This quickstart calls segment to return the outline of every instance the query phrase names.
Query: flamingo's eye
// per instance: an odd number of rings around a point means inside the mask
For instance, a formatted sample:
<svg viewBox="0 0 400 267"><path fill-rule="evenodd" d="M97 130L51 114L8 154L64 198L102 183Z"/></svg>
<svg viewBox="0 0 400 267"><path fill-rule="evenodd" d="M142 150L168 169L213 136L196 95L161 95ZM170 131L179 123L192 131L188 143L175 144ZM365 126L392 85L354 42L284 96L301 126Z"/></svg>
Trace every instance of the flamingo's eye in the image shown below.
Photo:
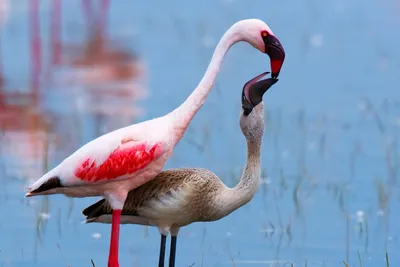
<svg viewBox="0 0 400 267"><path fill-rule="evenodd" d="M263 31L262 30L261 35L264 37L268 36L268 32L267 31Z"/></svg>

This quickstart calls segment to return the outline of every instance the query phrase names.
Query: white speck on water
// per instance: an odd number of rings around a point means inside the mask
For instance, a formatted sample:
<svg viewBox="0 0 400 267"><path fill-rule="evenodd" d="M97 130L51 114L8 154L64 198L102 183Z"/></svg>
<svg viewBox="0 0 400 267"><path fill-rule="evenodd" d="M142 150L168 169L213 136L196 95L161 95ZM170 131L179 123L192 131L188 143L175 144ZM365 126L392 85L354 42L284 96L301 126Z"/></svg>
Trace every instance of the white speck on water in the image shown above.
<svg viewBox="0 0 400 267"><path fill-rule="evenodd" d="M93 233L92 236L94 239L99 239L103 236L101 234L97 232L98 233Z"/></svg>
<svg viewBox="0 0 400 267"><path fill-rule="evenodd" d="M261 184L267 184L267 185L271 184L272 181L268 178L267 177L265 178L261 178L260 181Z"/></svg>
<svg viewBox="0 0 400 267"><path fill-rule="evenodd" d="M313 34L310 39L310 44L313 46L322 46L323 44L323 36L320 34Z"/></svg>
<svg viewBox="0 0 400 267"><path fill-rule="evenodd" d="M48 213L40 213L40 217L44 220L48 220L50 218L50 214Z"/></svg>
<svg viewBox="0 0 400 267"><path fill-rule="evenodd" d="M276 229L269 227L264 229L263 229L259 232L264 233L272 233L276 232Z"/></svg>
<svg viewBox="0 0 400 267"><path fill-rule="evenodd" d="M361 210L359 210L356 212L357 222L361 222L360 223L364 221L364 212Z"/></svg>
<svg viewBox="0 0 400 267"><path fill-rule="evenodd" d="M384 216L384 211L380 209L379 211L378 209L377 216Z"/></svg>

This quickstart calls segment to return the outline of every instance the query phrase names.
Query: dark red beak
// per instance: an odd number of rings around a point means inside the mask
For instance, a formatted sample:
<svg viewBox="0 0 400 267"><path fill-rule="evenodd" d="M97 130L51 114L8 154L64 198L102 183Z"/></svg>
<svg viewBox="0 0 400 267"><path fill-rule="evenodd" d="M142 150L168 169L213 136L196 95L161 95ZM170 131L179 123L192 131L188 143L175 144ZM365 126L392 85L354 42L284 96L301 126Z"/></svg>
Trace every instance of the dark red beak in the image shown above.
<svg viewBox="0 0 400 267"><path fill-rule="evenodd" d="M282 45L278 39L274 35L268 34L267 36L263 36L263 40L265 45L265 52L269 55L270 59L271 69L271 76L272 78L276 78L278 77L284 61L285 57L285 51Z"/></svg>

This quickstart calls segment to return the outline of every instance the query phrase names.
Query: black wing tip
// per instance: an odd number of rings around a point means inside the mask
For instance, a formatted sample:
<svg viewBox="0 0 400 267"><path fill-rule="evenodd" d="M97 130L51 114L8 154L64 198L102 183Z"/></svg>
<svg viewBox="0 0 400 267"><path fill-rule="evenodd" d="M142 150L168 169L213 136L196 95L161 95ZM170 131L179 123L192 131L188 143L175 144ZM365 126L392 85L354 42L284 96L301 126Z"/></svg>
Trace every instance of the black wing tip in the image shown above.
<svg viewBox="0 0 400 267"><path fill-rule="evenodd" d="M36 189L29 192L30 195L36 194L51 190L52 189L64 187L63 186L61 183L61 180L56 176L49 179L39 187Z"/></svg>
<svg viewBox="0 0 400 267"><path fill-rule="evenodd" d="M87 220L93 218L98 217L105 214L104 210L103 209L103 204L104 204L106 200L105 199L101 199L101 200L89 206L82 210L82 214L85 216Z"/></svg>

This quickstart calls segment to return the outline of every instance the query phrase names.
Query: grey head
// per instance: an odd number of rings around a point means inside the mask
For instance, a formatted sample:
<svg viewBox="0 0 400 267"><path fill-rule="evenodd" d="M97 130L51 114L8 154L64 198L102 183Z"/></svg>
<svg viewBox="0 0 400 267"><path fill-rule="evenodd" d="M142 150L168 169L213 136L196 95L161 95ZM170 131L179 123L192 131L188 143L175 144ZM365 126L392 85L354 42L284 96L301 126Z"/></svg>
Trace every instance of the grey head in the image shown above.
<svg viewBox="0 0 400 267"><path fill-rule="evenodd" d="M259 140L262 138L264 130L264 111L263 107L262 98L266 91L279 80L275 78L270 78L262 80L259 80L270 72L265 72L257 76L252 79L245 84L242 91L242 110L240 118L240 126L243 133L247 140Z"/></svg>

